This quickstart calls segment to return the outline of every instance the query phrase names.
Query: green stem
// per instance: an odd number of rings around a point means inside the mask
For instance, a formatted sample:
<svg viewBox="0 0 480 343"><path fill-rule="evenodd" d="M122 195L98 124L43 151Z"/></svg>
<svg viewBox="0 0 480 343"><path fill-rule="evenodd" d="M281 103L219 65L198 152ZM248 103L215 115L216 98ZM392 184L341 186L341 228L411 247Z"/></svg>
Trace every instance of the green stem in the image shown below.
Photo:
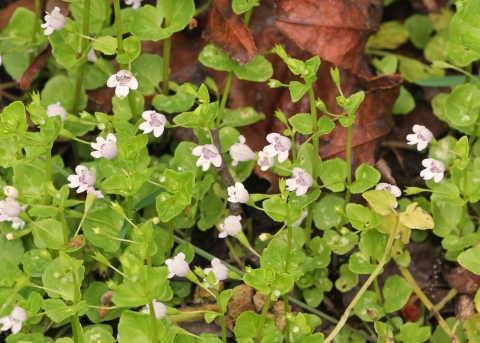
<svg viewBox="0 0 480 343"><path fill-rule="evenodd" d="M74 339L75 343L83 343L83 332L78 313L76 311L75 313L71 318L72 332L73 330ZM73 304L76 305L81 296L79 293L79 285L77 279L77 273L74 271L72 271L73 276L72 279L73 279L74 297Z"/></svg>
<svg viewBox="0 0 480 343"><path fill-rule="evenodd" d="M171 36L164 40L163 53L163 79L162 86L164 95L169 96L169 84L170 68L171 46ZM164 28L168 28L171 24L172 16L172 0L165 0L164 3L165 17L164 24Z"/></svg>
<svg viewBox="0 0 480 343"><path fill-rule="evenodd" d="M131 221L133 218L133 196L128 196L126 200L126 215L128 219L129 226L127 231L130 233L132 229L133 225L132 226Z"/></svg>
<svg viewBox="0 0 480 343"><path fill-rule="evenodd" d="M292 240L293 233L292 226L288 224L287 229L287 255L285 259L285 265L284 272L288 274L288 269L291 252ZM287 313L288 311L289 313L289 294L287 293L283 295L284 303L284 313L286 319ZM286 343L290 343L290 324L289 320L286 320L285 333L285 335Z"/></svg>
<svg viewBox="0 0 480 343"><path fill-rule="evenodd" d="M256 342L261 342L262 338L263 330L265 323L266 315L268 311L270 305L271 299L271 293L269 293L264 305L261 315L257 334L255 343ZM286 333L286 338L287 336L287 331ZM287 341L288 343L288 338Z"/></svg>
<svg viewBox="0 0 480 343"><path fill-rule="evenodd" d="M471 148L477 137L479 132L480 122L480 110L478 116L477 120L474 125L475 125L475 127L472 134L469 138L469 147Z"/></svg>
<svg viewBox="0 0 480 343"><path fill-rule="evenodd" d="M158 343L158 337L157 320L155 312L153 305L153 301L150 301L149 304L149 314L151 322L153 333L153 337L152 342L154 343Z"/></svg>
<svg viewBox="0 0 480 343"><path fill-rule="evenodd" d="M45 169L46 173L45 192L45 205L50 205L51 201L51 198L49 193L48 192L48 186L51 182L52 174L52 154L51 147L47 147L46 150L46 165Z"/></svg>
<svg viewBox="0 0 480 343"><path fill-rule="evenodd" d="M353 129L353 124L348 127L347 134L346 158L346 162L347 184L347 188L345 198L345 207L346 207L350 200L350 187L352 180L351 156L352 143Z"/></svg>
<svg viewBox="0 0 480 343"><path fill-rule="evenodd" d="M337 325L335 327L333 331L329 335L322 343L328 343L332 341L340 331L345 324L348 319L350 313L358 301L377 276L381 271L386 262L391 250L394 240L398 223L398 217L394 228L392 228L386 248L381 260L373 272L369 277L355 297L352 301L348 306Z"/></svg>
<svg viewBox="0 0 480 343"><path fill-rule="evenodd" d="M61 220L63 237L64 244L66 247L69 243L69 239L67 222L64 208L62 207L60 211L60 216Z"/></svg>
<svg viewBox="0 0 480 343"><path fill-rule="evenodd" d="M287 318L285 321L285 341L286 343L290 343L290 322ZM289 311L289 298L288 293L287 293L283 295L284 303L284 312L286 318L286 315Z"/></svg>
<svg viewBox="0 0 480 343"><path fill-rule="evenodd" d="M14 140L17 151L17 156L19 159L23 159L24 156L23 153L22 149L20 145L19 138L16 136L14 136Z"/></svg>
<svg viewBox="0 0 480 343"><path fill-rule="evenodd" d="M174 242L174 238L173 240L174 234L174 226L173 219L172 219L170 220L169 221L169 236L167 250L168 254L167 258L173 257L172 256L172 250Z"/></svg>
<svg viewBox="0 0 480 343"><path fill-rule="evenodd" d="M123 41L122 28L121 15L120 0L114 0L114 11L116 20L115 21L116 25L117 45L117 49L119 54L121 54L124 52L123 47ZM120 69L125 69L127 65L121 64L120 65Z"/></svg>
<svg viewBox="0 0 480 343"><path fill-rule="evenodd" d="M40 17L40 0L35 0L35 18L33 22L33 26L32 45L36 45L36 39L39 25L38 24L38 20Z"/></svg>
<svg viewBox="0 0 480 343"><path fill-rule="evenodd" d="M245 11L244 20L245 26L249 27L248 26L249 22L251 18L253 8L250 8L246 13Z"/></svg>
<svg viewBox="0 0 480 343"><path fill-rule="evenodd" d="M227 337L225 315L224 313L221 313L219 316L220 321L221 325L222 335L222 341L223 343L227 343ZM218 307L220 312L221 312L222 306L220 299L219 295L218 297L218 292L215 292L217 304Z"/></svg>
<svg viewBox="0 0 480 343"><path fill-rule="evenodd" d="M221 123L224 111L229 94L234 75L234 74L231 70L228 74L226 82L222 96L218 114L216 121L216 126L219 127Z"/></svg>
<svg viewBox="0 0 480 343"><path fill-rule="evenodd" d="M378 278L376 277L373 282L374 282L374 287L377 298L377 301L382 308L383 306L383 300L381 294L379 285Z"/></svg>
<svg viewBox="0 0 480 343"><path fill-rule="evenodd" d="M86 50L88 42L87 38L82 38L81 43L81 48L80 55L83 56L78 62L78 67L76 77L76 82L74 98L72 111L76 111L77 107L80 97L81 89L83 82L85 66L86 66L86 57L87 55ZM83 18L83 22L82 33L84 36L88 36L89 32L90 10L90 0L84 0Z"/></svg>

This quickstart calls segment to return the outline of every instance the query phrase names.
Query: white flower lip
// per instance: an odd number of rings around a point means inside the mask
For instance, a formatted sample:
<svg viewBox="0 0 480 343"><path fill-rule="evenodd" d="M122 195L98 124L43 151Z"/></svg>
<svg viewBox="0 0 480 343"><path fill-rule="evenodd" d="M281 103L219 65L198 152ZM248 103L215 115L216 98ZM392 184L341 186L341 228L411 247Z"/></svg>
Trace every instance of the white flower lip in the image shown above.
<svg viewBox="0 0 480 343"><path fill-rule="evenodd" d="M92 142L91 147L97 151L91 152L91 156L95 158L99 158L103 157L109 160L113 159L117 156L118 150L116 143L117 140L114 134L110 133L106 136L106 139L100 136L96 138L96 143Z"/></svg>
<svg viewBox="0 0 480 343"><path fill-rule="evenodd" d="M281 135L277 133L271 133L266 136L267 141L271 144L264 147L263 152L267 154L267 156L272 158L278 155L278 161L281 163L285 161L288 157L292 144L291 140L287 137Z"/></svg>
<svg viewBox="0 0 480 343"><path fill-rule="evenodd" d="M130 6L132 6L132 9L136 10L137 9L140 7L143 0L125 0L125 5Z"/></svg>
<svg viewBox="0 0 480 343"><path fill-rule="evenodd" d="M138 87L138 82L131 72L127 70L121 70L115 74L110 76L107 81L107 86L111 88L115 87L115 94L119 97L124 97L128 95L130 89L136 90Z"/></svg>
<svg viewBox="0 0 480 343"><path fill-rule="evenodd" d="M1 317L0 320L0 324L3 324L1 330L4 331L11 329L12 334L16 334L21 330L23 321L26 321L27 317L26 311L22 308L18 306L15 306L9 316Z"/></svg>
<svg viewBox="0 0 480 343"><path fill-rule="evenodd" d="M157 300L153 298L152 303L154 309L155 317L158 319L163 319L165 316L166 318L167 311L167 307L161 302L157 302ZM149 304L147 304L145 310L144 308L141 312L145 314L150 314L150 308Z"/></svg>
<svg viewBox="0 0 480 343"><path fill-rule="evenodd" d="M153 135L156 137L160 137L163 133L167 121L166 117L162 114L155 111L144 111L142 114L142 118L146 120L146 122L140 124L139 129L143 131L144 134L147 134L153 131Z"/></svg>
<svg viewBox="0 0 480 343"><path fill-rule="evenodd" d="M12 186L5 186L3 189L5 195L8 197L15 199L19 196L19 192L18 189Z"/></svg>
<svg viewBox="0 0 480 343"><path fill-rule="evenodd" d="M228 236L229 235L235 237L241 230L242 232L242 226L240 222L241 220L241 216L234 216L230 215L225 219L224 223L219 225L220 228L222 232L220 232L219 237L220 238L224 238Z"/></svg>
<svg viewBox="0 0 480 343"><path fill-rule="evenodd" d="M164 262L167 266L169 271L168 278L171 278L176 275L182 277L186 276L189 272L190 271L188 263L185 260L185 255L183 252L179 252L173 259L168 259Z"/></svg>
<svg viewBox="0 0 480 343"><path fill-rule="evenodd" d="M66 18L60 12L60 11L59 7L55 7L53 11L51 13L45 12L48 14L44 16L45 23L40 26L45 29L44 34L48 35L52 34L54 30L62 30L66 23Z"/></svg>
<svg viewBox="0 0 480 343"><path fill-rule="evenodd" d="M48 105L46 112L47 112L48 117L59 116L62 118L62 121L65 121L67 117L67 111L62 107L60 102L55 102L57 103Z"/></svg>
<svg viewBox="0 0 480 343"><path fill-rule="evenodd" d="M236 181L235 186L232 186L228 187L227 191L229 196L228 201L234 203L244 203L248 202L249 198L249 194L242 183Z"/></svg>
<svg viewBox="0 0 480 343"><path fill-rule="evenodd" d="M407 141L408 140L407 144L412 145L417 144L417 148L419 152L420 151L426 148L429 143L433 140L433 135L431 131L429 130L424 126L418 125L414 125L412 131L413 129L414 134L410 134L406 136Z"/></svg>
<svg viewBox="0 0 480 343"><path fill-rule="evenodd" d="M239 139L239 143L235 143L230 149L230 154L232 158L232 165L235 166L237 165L239 161L244 162L252 160L255 158L255 154L252 149L245 144L246 140L244 136L240 134Z"/></svg>
<svg viewBox="0 0 480 343"><path fill-rule="evenodd" d="M261 151L257 154L259 154L259 158L257 162L257 163L261 168L262 171L265 171L274 166L274 159L273 157L269 157L267 156L269 155L262 151Z"/></svg>
<svg viewBox="0 0 480 343"><path fill-rule="evenodd" d="M440 182L443 178L444 176L445 166L443 162L430 158L422 160L422 165L427 169L425 169L420 172L420 176L425 180L429 180L433 178L436 183Z"/></svg>
<svg viewBox="0 0 480 343"><path fill-rule="evenodd" d="M0 200L0 222L8 221L12 222L12 229L16 230L21 229L25 226L25 222L19 216L22 210L24 211L28 205L24 205L22 206L16 201L14 197L8 197L4 200Z"/></svg>
<svg viewBox="0 0 480 343"><path fill-rule="evenodd" d="M212 163L216 167L220 166L222 162L222 158L218 150L213 144L207 144L203 146L196 146L192 151L193 156L200 156L196 163L196 167L202 166L202 170L207 171Z"/></svg>
<svg viewBox="0 0 480 343"><path fill-rule="evenodd" d="M388 192L392 194L396 197L400 197L402 193L400 189L397 186L389 184L390 183L380 183L376 186L375 190L383 190ZM392 207L396 208L398 206L398 202L395 202L394 206Z"/></svg>
<svg viewBox="0 0 480 343"><path fill-rule="evenodd" d="M296 196L300 196L304 195L307 191L309 187L313 186L313 180L312 176L303 169L298 167L293 169L293 174L295 177L286 180L287 190L292 191L296 190Z"/></svg>
<svg viewBox="0 0 480 343"><path fill-rule="evenodd" d="M71 175L66 179L70 182L68 185L69 188L78 188L76 193L80 193L88 190L88 188L95 186L96 179L95 175L87 167L80 165L75 168L76 175Z"/></svg>
<svg viewBox="0 0 480 343"><path fill-rule="evenodd" d="M209 272L213 271L214 274L216 279L216 283L214 284L218 284L219 281L225 280L228 276L228 268L222 264L218 258L214 258L211 263L212 267L213 268L208 268L204 269L204 273L208 276Z"/></svg>

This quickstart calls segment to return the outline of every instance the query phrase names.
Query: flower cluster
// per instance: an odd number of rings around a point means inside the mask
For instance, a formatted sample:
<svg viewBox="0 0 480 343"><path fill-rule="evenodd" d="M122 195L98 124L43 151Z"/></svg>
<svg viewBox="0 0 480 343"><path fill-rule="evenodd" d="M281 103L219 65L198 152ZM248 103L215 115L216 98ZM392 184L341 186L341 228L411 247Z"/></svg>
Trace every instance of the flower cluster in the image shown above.
<svg viewBox="0 0 480 343"><path fill-rule="evenodd" d="M21 330L22 326L22 323L26 321L27 317L26 311L22 308L18 306L15 306L11 312L10 315L3 317L0 318L0 324L2 324L3 325L1 329L3 331L11 330L13 334L17 334Z"/></svg>
<svg viewBox="0 0 480 343"><path fill-rule="evenodd" d="M21 206L16 200L19 195L19 191L15 187L9 186L4 186L4 192L7 197L5 200L0 201L0 222L8 221L12 222L12 229L16 230L21 229L25 226L25 221L19 218L21 211L26 209L27 205Z"/></svg>

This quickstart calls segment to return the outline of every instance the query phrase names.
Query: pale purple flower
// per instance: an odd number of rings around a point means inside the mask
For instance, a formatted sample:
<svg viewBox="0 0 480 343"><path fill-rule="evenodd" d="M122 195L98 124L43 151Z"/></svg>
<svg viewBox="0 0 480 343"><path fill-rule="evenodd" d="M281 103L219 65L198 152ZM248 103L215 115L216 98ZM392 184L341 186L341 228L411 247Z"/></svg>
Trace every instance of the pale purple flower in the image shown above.
<svg viewBox="0 0 480 343"><path fill-rule="evenodd" d="M380 183L376 186L375 190L383 190L388 192L392 194L396 197L400 197L402 193L400 189L397 186L386 183ZM395 202L394 207L395 208L398 206L398 202Z"/></svg>
<svg viewBox="0 0 480 343"><path fill-rule="evenodd" d="M132 9L136 10L137 9L140 7L143 0L125 0L125 5L130 6L132 6Z"/></svg>
<svg viewBox="0 0 480 343"><path fill-rule="evenodd" d="M124 97L128 95L130 89L136 90L138 87L138 82L131 72L127 70L121 70L115 74L110 76L107 81L107 86L111 88L116 87L115 94L119 97Z"/></svg>
<svg viewBox="0 0 480 343"><path fill-rule="evenodd" d="M19 216L22 210L24 211L28 205L21 206L13 197L8 197L4 200L0 201L0 222L8 221L12 222L12 228L15 230L24 228L25 223Z"/></svg>
<svg viewBox="0 0 480 343"><path fill-rule="evenodd" d="M222 162L221 156L218 150L213 144L207 144L203 146L198 146L193 149L191 154L201 157L197 160L196 165L197 167L202 166L203 171L207 171L211 163L216 167L220 166Z"/></svg>
<svg viewBox="0 0 480 343"><path fill-rule="evenodd" d="M237 165L239 161L244 162L252 160L255 158L255 154L252 149L245 144L246 140L244 136L240 134L239 139L239 143L235 143L230 149L230 154L232 158L232 165L235 166Z"/></svg>
<svg viewBox="0 0 480 343"><path fill-rule="evenodd" d="M410 134L405 137L408 141L408 143L406 144L412 145L417 144L417 148L419 152L420 151L426 148L428 144L429 143L433 140L433 136L432 132L425 127L426 126L415 125L414 124L413 129L414 134Z"/></svg>
<svg viewBox="0 0 480 343"><path fill-rule="evenodd" d="M96 179L94 173L90 171L86 166L78 165L75 169L76 175L72 175L68 176L67 180L69 181L68 187L73 188L78 188L76 192L79 193L86 191L95 185Z"/></svg>
<svg viewBox="0 0 480 343"><path fill-rule="evenodd" d="M62 107L60 102L55 102L57 103L48 105L46 112L47 112L48 117L59 116L62 118L62 121L65 121L67 117L67 111Z"/></svg>
<svg viewBox="0 0 480 343"><path fill-rule="evenodd" d="M11 329L12 334L16 334L20 331L22 327L22 323L26 321L27 317L26 311L22 308L18 306L15 306L9 316L1 317L0 320L0 324L3 324L1 330L4 331Z"/></svg>
<svg viewBox="0 0 480 343"><path fill-rule="evenodd" d="M51 13L47 12L46 11L47 15L44 16L45 23L40 26L45 29L44 34L48 35L52 34L54 30L62 30L66 23L66 18L60 12L60 11L59 7L55 7L53 11Z"/></svg>
<svg viewBox="0 0 480 343"><path fill-rule="evenodd" d="M248 202L249 198L249 194L242 183L236 181L235 186L231 186L227 188L228 196L229 196L228 201L234 203L244 203Z"/></svg>
<svg viewBox="0 0 480 343"><path fill-rule="evenodd" d="M263 148L263 152L267 154L267 156L272 158L278 155L278 160L280 163L286 160L289 154L289 150L291 149L292 143L290 139L277 133L271 133L266 136L267 141L271 144Z"/></svg>
<svg viewBox="0 0 480 343"><path fill-rule="evenodd" d="M216 283L214 284L218 284L219 281L225 280L228 276L228 268L222 264L218 258L214 258L211 263L212 267L213 268L208 268L204 269L204 273L208 276L209 272L213 271L214 274L216 279Z"/></svg>
<svg viewBox="0 0 480 343"><path fill-rule="evenodd" d="M427 169L425 169L420 172L420 176L425 180L429 180L433 178L436 183L440 182L443 178L444 176L445 166L443 162L430 158L422 160L422 165Z"/></svg>
<svg viewBox="0 0 480 343"><path fill-rule="evenodd" d="M18 189L12 186L5 186L3 189L5 195L8 197L15 199L19 196L19 192Z"/></svg>
<svg viewBox="0 0 480 343"><path fill-rule="evenodd" d="M313 180L312 176L303 169L298 167L293 169L293 173L294 177L286 180L287 190L292 191L296 190L296 196L302 196L307 192L308 188L312 186Z"/></svg>
<svg viewBox="0 0 480 343"><path fill-rule="evenodd" d="M257 163L261 168L262 171L265 171L274 166L274 159L273 157L269 157L267 156L269 155L262 151L261 151L257 154L259 154L259 158L257 162Z"/></svg>
<svg viewBox="0 0 480 343"><path fill-rule="evenodd" d="M88 195L89 194L93 194L96 198L101 199L99 198L104 198L104 197L103 193L99 190L94 189L93 187L89 187L87 190Z"/></svg>
<svg viewBox="0 0 480 343"><path fill-rule="evenodd" d="M188 263L185 260L185 255L183 252L179 252L173 259L168 259L164 262L167 266L169 271L168 278L171 278L176 275L182 277L186 276L189 272L190 271Z"/></svg>
<svg viewBox="0 0 480 343"><path fill-rule="evenodd" d="M16 217L12 219L12 226L11 224L12 229L17 230L19 229L23 229L26 223L25 222L25 221L18 217Z"/></svg>
<svg viewBox="0 0 480 343"><path fill-rule="evenodd" d="M224 223L219 225L220 228L222 232L220 232L219 237L220 238L224 238L228 236L229 235L235 237L242 229L241 222L240 224L241 218L241 216L234 216L230 215L225 219Z"/></svg>
<svg viewBox="0 0 480 343"><path fill-rule="evenodd" d="M117 140L114 134L110 133L106 136L106 139L100 136L96 138L96 143L92 142L91 147L97 151L91 152L91 156L95 158L99 158L103 157L109 160L113 159L117 156L118 150L116 143Z"/></svg>
<svg viewBox="0 0 480 343"><path fill-rule="evenodd" d="M162 319L166 317L167 312L167 308L163 303L155 301L157 300L155 299L153 299L152 304L154 309L155 317L158 319ZM144 314L150 314L150 309L149 304L147 304L145 310L144 308L141 312Z"/></svg>
<svg viewBox="0 0 480 343"><path fill-rule="evenodd" d="M139 129L143 131L144 134L147 134L153 131L153 135L156 137L160 137L163 134L165 125L166 125L167 121L166 117L162 114L155 111L144 111L142 114L142 118L146 120L146 122L140 124Z"/></svg>

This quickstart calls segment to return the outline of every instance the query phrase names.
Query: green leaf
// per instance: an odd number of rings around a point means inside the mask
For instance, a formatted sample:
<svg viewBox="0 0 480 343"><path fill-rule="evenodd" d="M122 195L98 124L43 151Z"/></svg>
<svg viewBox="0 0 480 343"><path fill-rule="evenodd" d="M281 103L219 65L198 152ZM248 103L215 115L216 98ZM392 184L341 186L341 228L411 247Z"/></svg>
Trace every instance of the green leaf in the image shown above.
<svg viewBox="0 0 480 343"><path fill-rule="evenodd" d="M409 37L409 33L407 29L401 24L396 21L389 21L381 24L379 31L370 36L367 42L367 49L395 49L406 42Z"/></svg>
<svg viewBox="0 0 480 343"><path fill-rule="evenodd" d="M343 255L350 251L353 247L357 245L358 239L358 235L354 233L349 233L345 235L340 235L334 230L326 230L324 233L324 237L327 241L327 243L331 248L333 252L339 255Z"/></svg>
<svg viewBox="0 0 480 343"><path fill-rule="evenodd" d="M131 22L130 23L130 32L136 37L141 40L149 40L156 41L167 38L161 28L162 22L163 24L164 15L163 11L148 4L142 6L136 10Z"/></svg>
<svg viewBox="0 0 480 343"><path fill-rule="evenodd" d="M432 191L431 199L434 203L438 201L448 203L457 206L462 206L465 202L460 196L460 190L455 184L451 183L442 183Z"/></svg>
<svg viewBox="0 0 480 343"><path fill-rule="evenodd" d="M23 270L30 276L35 277L41 277L43 274L46 268L52 260L50 253L45 249L33 249L26 252L22 259Z"/></svg>
<svg viewBox="0 0 480 343"><path fill-rule="evenodd" d="M15 45L25 45L32 42L33 34L32 28L35 24L39 26L44 23L41 20L37 19L34 12L27 9L23 7L17 7L15 11L9 20L8 25L6 29L8 36ZM37 44L43 46L46 39L42 29L37 29L35 40ZM6 48L3 45L2 43L2 48ZM25 53L23 50L22 52L24 55Z"/></svg>
<svg viewBox="0 0 480 343"><path fill-rule="evenodd" d="M223 213L224 205L223 201L212 193L208 193L204 199L200 201L199 207L201 216L197 223L198 227L201 231L205 231L209 229L215 225L220 219Z"/></svg>
<svg viewBox="0 0 480 343"><path fill-rule="evenodd" d="M346 167L346 162L338 158L337 158L323 162L323 169L320 174L320 178L326 188L334 192L340 192L345 189Z"/></svg>
<svg viewBox="0 0 480 343"><path fill-rule="evenodd" d="M101 31L104 26L104 23L107 19L109 23L111 15L112 10L110 5L105 2L99 1L93 1L90 5L90 9L89 16L90 18L89 33L96 33ZM70 9L75 19L81 22L83 21L84 7L84 1L79 1L70 5Z"/></svg>
<svg viewBox="0 0 480 343"><path fill-rule="evenodd" d="M87 63L85 67L85 71L83 83L83 87L87 90L91 90L103 87L105 86L105 80L108 80L109 76L115 74L116 72L112 63L99 57L95 63ZM123 98L115 97L113 99L117 98L122 99ZM89 130L92 126L88 126Z"/></svg>
<svg viewBox="0 0 480 343"><path fill-rule="evenodd" d="M370 261L370 257L367 253L363 252L355 252L350 256L349 261L349 269L353 272L357 274L372 274L377 266L376 264L372 264Z"/></svg>
<svg viewBox="0 0 480 343"><path fill-rule="evenodd" d="M369 210L368 208L358 204L349 203L346 207L346 214L350 222L355 229L360 230L369 229L378 226L379 222L378 218L375 213Z"/></svg>
<svg viewBox="0 0 480 343"><path fill-rule="evenodd" d="M312 123L311 114L307 113L300 113L293 116L288 119L289 122L296 131L302 134L307 135L311 134L313 132L312 127Z"/></svg>
<svg viewBox="0 0 480 343"><path fill-rule="evenodd" d="M373 209L373 210L381 215L387 215L394 210L394 205L397 201L395 196L388 192L380 190L373 190L363 193L362 196L365 200L366 199L369 204Z"/></svg>
<svg viewBox="0 0 480 343"><path fill-rule="evenodd" d="M344 199L340 197L335 195L330 194L321 198L321 200L315 205L314 212L314 220L315 226L321 230L327 230L333 227L336 227L341 224L343 217L335 210L343 209L344 205Z"/></svg>
<svg viewBox="0 0 480 343"><path fill-rule="evenodd" d="M335 282L335 286L339 291L343 293L347 292L357 285L358 283L358 275L349 270L349 265L347 264L342 264L339 269L339 272L340 276Z"/></svg>
<svg viewBox="0 0 480 343"><path fill-rule="evenodd" d="M275 273L272 268L266 267L268 268L262 268L251 270L247 270L243 277L244 282L248 285L259 291L261 293L265 295L269 294L271 290L269 284L271 280L267 281L267 270L270 270L269 274L273 274Z"/></svg>
<svg viewBox="0 0 480 343"><path fill-rule="evenodd" d="M435 219L435 226L433 230L435 235L441 237L445 237L450 234L452 230L456 229L461 220L462 212L462 206L455 206L451 204L443 202L432 202L432 214Z"/></svg>
<svg viewBox="0 0 480 343"><path fill-rule="evenodd" d="M378 335L378 338L377 343L389 343L394 341L393 334L393 333L389 327L386 323L383 323L377 320L375 320L374 325L375 330Z"/></svg>
<svg viewBox="0 0 480 343"><path fill-rule="evenodd" d="M94 245L103 249L108 252L113 252L117 250L121 242L113 238L106 237L104 236L118 237L121 229L124 223L124 218L117 213L105 204L104 206L96 208L92 208L88 213L82 227L85 237ZM98 229L99 233L97 234L94 229Z"/></svg>
<svg viewBox="0 0 480 343"><path fill-rule="evenodd" d="M253 59L243 66L237 63L237 64L233 70L236 77L242 80L246 80L256 82L264 82L271 78L273 74L273 68L271 64L264 56L260 55L256 55L254 59Z"/></svg>
<svg viewBox="0 0 480 343"><path fill-rule="evenodd" d="M333 130L335 127L335 123L330 119L326 116L322 116L318 121L317 123L318 127L318 133L314 133L315 135L318 134L319 136L323 135L328 134L333 131Z"/></svg>
<svg viewBox="0 0 480 343"><path fill-rule="evenodd" d="M309 246L310 250L314 255L313 260L315 268L324 268L328 266L330 262L331 249L326 240L317 236L313 238L310 242Z"/></svg>
<svg viewBox="0 0 480 343"><path fill-rule="evenodd" d="M51 104L58 102L69 112L73 112L73 105L75 90L75 80L63 75L57 75L50 79L45 85L41 93L41 102L43 107L46 108ZM81 110L85 108L87 103L87 97L85 91L81 89L79 99L76 110Z"/></svg>
<svg viewBox="0 0 480 343"><path fill-rule="evenodd" d="M106 330L100 327L93 327L92 329L86 330L83 334L83 338L85 343L114 343L116 340L109 331Z"/></svg>
<svg viewBox="0 0 480 343"><path fill-rule="evenodd" d="M430 38L430 36L434 29L431 20L426 15L414 14L405 20L405 27L409 33L410 39L415 47L418 49L424 49L426 45Z"/></svg>
<svg viewBox="0 0 480 343"><path fill-rule="evenodd" d="M77 57L80 47L80 36L71 33L66 30L60 30L48 36L50 43L52 47L52 53L58 63L68 69L76 67L78 61ZM68 18L67 21L76 27L76 22L72 22ZM81 27L77 29L81 32Z"/></svg>
<svg viewBox="0 0 480 343"><path fill-rule="evenodd" d="M192 142L181 142L175 150L174 154L174 158L170 160L170 168L174 170L183 170L181 171L187 170L196 171L197 167L196 166L196 162L198 158L192 154L192 150L198 145Z"/></svg>
<svg viewBox="0 0 480 343"><path fill-rule="evenodd" d="M234 12L238 15L246 12L252 8L260 5L260 1L258 0L233 0L232 3L232 8Z"/></svg>
<svg viewBox="0 0 480 343"><path fill-rule="evenodd" d="M28 131L28 126L26 118L25 107L21 101L15 101L4 108L3 112L0 117L1 122L0 129L0 135L9 137L18 136L22 136Z"/></svg>
<svg viewBox="0 0 480 343"><path fill-rule="evenodd" d="M130 36L123 40L123 48L124 52L122 53L117 54L116 58L119 63L122 64L129 64L137 58L140 54L141 49L140 40L134 36Z"/></svg>
<svg viewBox="0 0 480 343"><path fill-rule="evenodd" d="M152 105L158 110L168 113L175 113L187 111L194 105L195 101L195 96L187 93L183 87L179 87L177 91L174 95L168 96L161 94L156 94L152 101ZM188 84L192 86L194 85Z"/></svg>
<svg viewBox="0 0 480 343"><path fill-rule="evenodd" d="M419 327L418 324L411 322L401 325L400 329L404 342L421 343L427 341L431 334L431 328L428 326Z"/></svg>
<svg viewBox="0 0 480 343"><path fill-rule="evenodd" d="M222 148L221 152L224 153L228 152L230 149L234 144L239 142L239 140L240 132L234 128L230 127L226 126L228 127L222 127L219 131L219 135L220 143Z"/></svg>
<svg viewBox="0 0 480 343"><path fill-rule="evenodd" d="M101 298L110 290L106 284L102 282L91 282L86 290L83 295L84 300L91 306L102 306L101 302ZM97 308L89 308L86 313L88 319L94 323L99 323L105 321L109 321L116 318L120 317L120 316L124 309L120 308L108 310L103 316L100 316Z"/></svg>
<svg viewBox="0 0 480 343"><path fill-rule="evenodd" d="M4 287L8 287L8 288L13 286L18 278L21 277L22 273L18 267L7 259L7 258L2 256L1 258L0 256L0 262L2 266L2 272L0 275L0 286Z"/></svg>
<svg viewBox="0 0 480 343"><path fill-rule="evenodd" d="M461 253L458 257L458 263L463 267L469 270L475 274L480 275L480 247L476 247L467 250Z"/></svg>
<svg viewBox="0 0 480 343"><path fill-rule="evenodd" d="M145 99L143 95L137 90L130 90L128 97L119 97L115 96L112 98L113 112L114 114L119 116L120 119L126 121L131 119L135 115L139 115L143 112ZM132 109L129 103L133 103L133 109L134 113L132 113Z"/></svg>
<svg viewBox="0 0 480 343"><path fill-rule="evenodd" d="M352 184L350 188L351 193L356 194L361 193L372 187L378 183L381 177L380 172L366 163L363 163L356 169L355 174L356 180Z"/></svg>
<svg viewBox="0 0 480 343"><path fill-rule="evenodd" d="M84 314L88 307L87 303L83 300L76 304L72 306L67 306L64 301L57 299L47 299L42 302L42 307L46 312L48 317L55 323L59 323L68 318L72 316L76 313Z"/></svg>
<svg viewBox="0 0 480 343"><path fill-rule="evenodd" d="M288 87L289 89L292 100L292 102L296 102L300 100L310 88L310 85L304 84L297 81L291 81Z"/></svg>
<svg viewBox="0 0 480 343"><path fill-rule="evenodd" d="M405 279L397 275L393 275L387 279L383 288L383 293L385 301L384 304L384 308L386 313L391 313L399 310L403 308L407 302L412 292L412 288Z"/></svg>
<svg viewBox="0 0 480 343"><path fill-rule="evenodd" d="M455 251L462 250L467 247L469 247L475 244L480 238L479 234L475 233L469 233L463 237L459 237L455 235L450 235L445 237L442 241L442 246L445 250L450 251Z"/></svg>
<svg viewBox="0 0 480 343"><path fill-rule="evenodd" d="M228 56L227 53L222 50L213 44L210 44L205 46L198 56L199 61L205 66L216 70L223 71L233 71L239 64Z"/></svg>
<svg viewBox="0 0 480 343"><path fill-rule="evenodd" d="M477 313L468 318L463 324L463 326L465 330L468 337L470 343L479 343L480 341L480 314L478 313Z"/></svg>
<svg viewBox="0 0 480 343"><path fill-rule="evenodd" d="M376 314L377 318L382 318L385 314L383 308L378 305L377 301L377 297L375 292L367 290L361 297L355 306L354 309L355 314L362 320L368 322L372 322L373 320L368 313L368 311L372 311Z"/></svg>
<svg viewBox="0 0 480 343"><path fill-rule="evenodd" d="M231 110L227 108L224 113L221 126L227 126L236 127L249 125L261 120L265 119L265 115L256 111L253 107L242 107Z"/></svg>
<svg viewBox="0 0 480 343"><path fill-rule="evenodd" d="M285 271L285 265L286 261L283 257L287 255L287 243L282 240L277 238L273 238L270 242L267 247L263 252L260 261L261 267L269 267L273 268L276 272L280 272L280 273ZM287 271L294 271L298 269L298 256L292 251L289 253L291 254Z"/></svg>
<svg viewBox="0 0 480 343"><path fill-rule="evenodd" d="M149 315L130 311L126 311L120 316L120 321L118 326L119 338L118 343L149 343L153 341L153 330ZM158 320L156 322L158 339L162 339L166 332L165 324Z"/></svg>
<svg viewBox="0 0 480 343"><path fill-rule="evenodd" d="M446 99L445 104L445 115L447 119L457 126L470 126L478 119L478 109L480 106L480 90L472 84L464 84L457 86Z"/></svg>
<svg viewBox="0 0 480 343"><path fill-rule="evenodd" d="M109 36L102 36L104 37L99 37L97 41L92 41L92 46L94 49L103 53L106 55L113 55L117 53L117 40L115 37Z"/></svg>
<svg viewBox="0 0 480 343"><path fill-rule="evenodd" d="M273 220L278 222L282 222L286 220L286 201L278 196L276 196L263 201L262 205L267 215L273 219Z"/></svg>
<svg viewBox="0 0 480 343"><path fill-rule="evenodd" d="M58 221L49 218L44 220L38 221L36 223L33 227L34 240L36 247L41 248L59 249L64 246L62 224Z"/></svg>
<svg viewBox="0 0 480 343"><path fill-rule="evenodd" d="M260 315L257 314L251 311L244 311L237 319L234 331L237 341L250 342L244 338L255 338L259 329L260 323ZM275 323L273 319L269 318L265 318L265 324L262 333L264 338L273 331L275 327Z"/></svg>
<svg viewBox="0 0 480 343"><path fill-rule="evenodd" d="M394 114L407 114L411 112L415 107L415 101L412 95L411 94L405 87L401 86L400 88L400 92L399 97L398 97L392 110L393 115Z"/></svg>
<svg viewBox="0 0 480 343"><path fill-rule="evenodd" d="M469 145L468 138L467 136L463 136L456 143L454 151L463 159L467 159L469 155Z"/></svg>
<svg viewBox="0 0 480 343"><path fill-rule="evenodd" d="M155 91L155 87L157 87L163 77L163 59L159 55L155 54L143 54L132 62L132 73L137 79L139 85L138 90L141 94L145 96L153 94Z"/></svg>

